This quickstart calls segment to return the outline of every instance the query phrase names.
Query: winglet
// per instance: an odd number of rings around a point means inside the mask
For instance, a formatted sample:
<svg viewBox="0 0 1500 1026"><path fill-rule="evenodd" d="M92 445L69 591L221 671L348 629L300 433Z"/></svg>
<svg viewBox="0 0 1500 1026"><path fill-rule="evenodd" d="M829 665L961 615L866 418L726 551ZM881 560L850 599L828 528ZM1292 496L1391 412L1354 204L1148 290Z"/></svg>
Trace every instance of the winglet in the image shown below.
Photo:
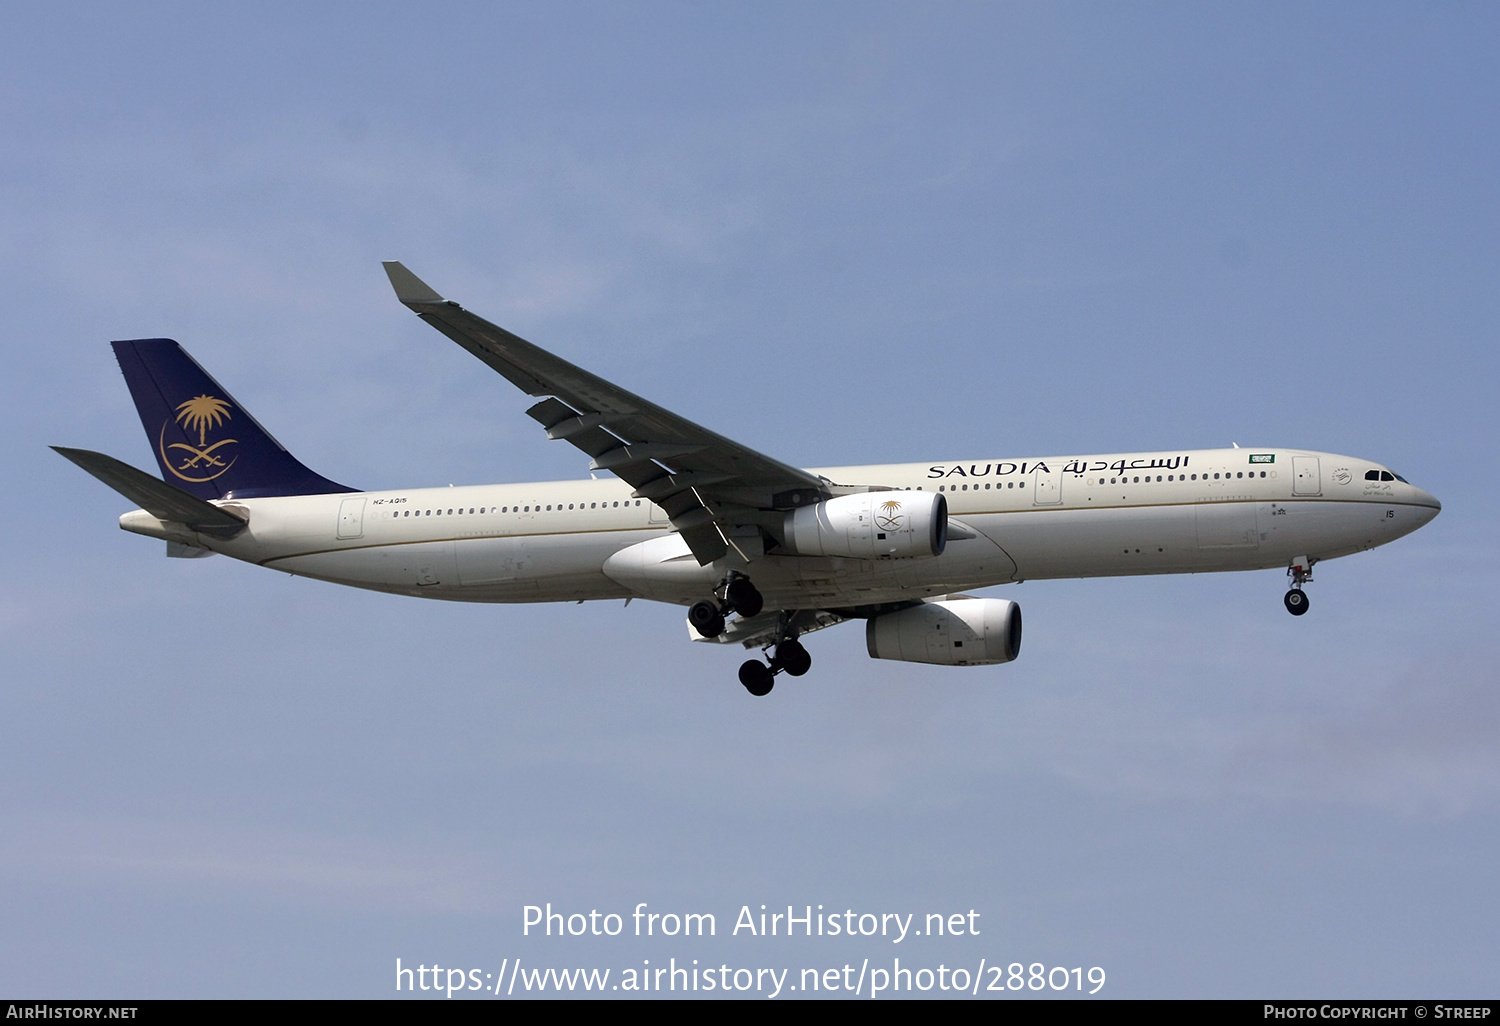
<svg viewBox="0 0 1500 1026"><path fill-rule="evenodd" d="M384 261L383 266L400 302L408 306L443 303L444 298L411 272L399 261Z"/></svg>

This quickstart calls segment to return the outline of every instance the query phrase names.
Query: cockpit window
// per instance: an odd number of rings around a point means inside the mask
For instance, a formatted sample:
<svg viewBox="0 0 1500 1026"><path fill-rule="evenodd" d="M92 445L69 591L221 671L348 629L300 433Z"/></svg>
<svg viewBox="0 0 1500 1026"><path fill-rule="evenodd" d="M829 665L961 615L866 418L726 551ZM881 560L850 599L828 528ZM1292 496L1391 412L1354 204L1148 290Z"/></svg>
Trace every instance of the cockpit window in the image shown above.
<svg viewBox="0 0 1500 1026"><path fill-rule="evenodd" d="M1378 481L1380 478L1380 472L1376 470L1368 470L1365 475L1365 480L1370 481Z"/></svg>
<svg viewBox="0 0 1500 1026"><path fill-rule="evenodd" d="M1398 474L1393 474L1396 480L1404 483L1408 483L1405 478Z"/></svg>
<svg viewBox="0 0 1500 1026"><path fill-rule="evenodd" d="M1384 482L1394 481L1394 475L1388 471L1382 471L1380 475L1380 480Z"/></svg>

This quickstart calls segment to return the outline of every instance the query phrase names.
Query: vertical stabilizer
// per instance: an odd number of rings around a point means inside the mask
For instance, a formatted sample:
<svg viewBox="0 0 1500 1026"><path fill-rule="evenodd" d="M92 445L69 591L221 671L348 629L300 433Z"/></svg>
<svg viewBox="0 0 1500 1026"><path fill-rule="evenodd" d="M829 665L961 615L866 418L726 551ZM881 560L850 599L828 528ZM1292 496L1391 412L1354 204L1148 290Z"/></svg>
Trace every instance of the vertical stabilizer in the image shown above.
<svg viewBox="0 0 1500 1026"><path fill-rule="evenodd" d="M165 481L202 499L249 498L259 496L313 494L355 491L318 475L298 461L266 431L176 342L169 339L116 340L112 345Z"/></svg>

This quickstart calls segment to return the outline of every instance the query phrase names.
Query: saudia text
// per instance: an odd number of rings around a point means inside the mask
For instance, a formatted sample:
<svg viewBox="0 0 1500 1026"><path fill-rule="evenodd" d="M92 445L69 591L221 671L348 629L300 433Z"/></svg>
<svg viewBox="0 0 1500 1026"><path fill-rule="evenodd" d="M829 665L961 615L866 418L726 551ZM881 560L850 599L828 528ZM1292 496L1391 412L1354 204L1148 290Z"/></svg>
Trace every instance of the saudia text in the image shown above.
<svg viewBox="0 0 1500 1026"><path fill-rule="evenodd" d="M1110 471L1118 474L1130 470L1178 470L1188 467L1190 457L1182 454L1170 457L1147 457L1109 461L1102 460L1070 459L1061 468L1061 473L1078 475ZM1022 476L1034 473L1052 473L1046 460L942 465L929 466L928 478L966 477L979 478L990 476L1002 477L1014 474Z"/></svg>

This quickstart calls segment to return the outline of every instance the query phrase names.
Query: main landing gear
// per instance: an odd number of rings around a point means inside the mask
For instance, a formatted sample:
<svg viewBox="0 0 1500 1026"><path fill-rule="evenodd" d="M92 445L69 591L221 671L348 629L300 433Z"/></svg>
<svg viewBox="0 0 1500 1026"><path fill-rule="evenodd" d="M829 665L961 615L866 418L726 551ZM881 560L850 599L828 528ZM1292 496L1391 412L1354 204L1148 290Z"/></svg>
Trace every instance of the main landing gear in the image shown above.
<svg viewBox="0 0 1500 1026"><path fill-rule="evenodd" d="M774 678L777 673L784 672L792 676L800 676L808 672L811 666L811 656L800 642L794 638L789 638L776 644L768 662L752 659L742 664L739 670L739 679L750 694L759 697L769 694L774 685Z"/></svg>
<svg viewBox="0 0 1500 1026"><path fill-rule="evenodd" d="M1304 584L1312 581L1312 566L1317 560L1303 556L1293 560L1287 571L1291 581L1290 588L1284 598L1285 608L1294 616L1304 615L1309 607L1309 598L1302 589Z"/></svg>
<svg viewBox="0 0 1500 1026"><path fill-rule="evenodd" d="M789 628L790 614L783 613L777 641L765 649L771 653L767 662L751 659L742 664L739 670L739 680L750 694L759 697L769 694L773 687L775 674L784 672L791 676L802 676L811 669L811 656Z"/></svg>
<svg viewBox="0 0 1500 1026"><path fill-rule="evenodd" d="M784 672L792 676L803 676L811 668L811 656L800 642L793 626L793 613L781 612L774 642L763 649L768 654L765 661L754 659L746 661L739 669L739 680L749 693L758 697L770 694L777 674ZM703 638L717 638L726 630L726 617L733 612L743 618L758 616L764 608L763 597L747 576L731 571L714 591L714 600L703 600L691 606L688 612L689 623Z"/></svg>
<svg viewBox="0 0 1500 1026"><path fill-rule="evenodd" d="M748 577L731 571L715 591L717 601L703 600L690 607L688 614L689 623L704 638L716 638L725 630L725 617L732 612L746 618L759 614L763 607L763 598Z"/></svg>

